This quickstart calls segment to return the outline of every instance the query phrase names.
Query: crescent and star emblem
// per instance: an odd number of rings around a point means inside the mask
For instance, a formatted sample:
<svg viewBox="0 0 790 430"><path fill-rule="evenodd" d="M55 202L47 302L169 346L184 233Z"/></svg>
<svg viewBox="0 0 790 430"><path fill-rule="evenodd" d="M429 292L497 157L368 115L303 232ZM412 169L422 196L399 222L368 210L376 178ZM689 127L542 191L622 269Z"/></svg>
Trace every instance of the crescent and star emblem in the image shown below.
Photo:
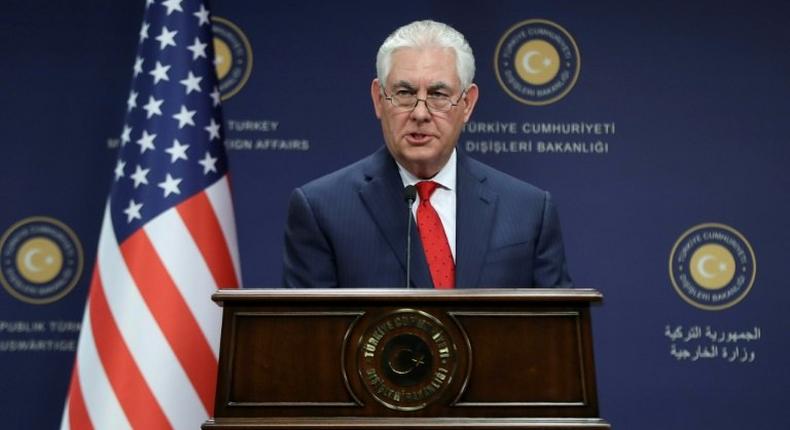
<svg viewBox="0 0 790 430"><path fill-rule="evenodd" d="M532 66L532 58L536 56L542 54L538 51L534 50L529 50L524 56L522 60L522 65L527 73L532 74L537 74L541 73L543 68L549 67L552 63L550 58L546 57L539 63L542 69L537 69Z"/></svg>
<svg viewBox="0 0 790 430"><path fill-rule="evenodd" d="M42 249L36 248L30 248L24 255L22 260L25 268L31 272L35 273L39 273L45 269L35 264L34 259L36 256L43 253ZM46 255L42 261L47 265L52 265L54 262L54 258L50 255Z"/></svg>
<svg viewBox="0 0 790 430"><path fill-rule="evenodd" d="M458 364L457 349L452 338L441 321L428 313L411 309L399 309L385 314L377 320L370 323L361 335L357 349L357 366L360 378L372 397L387 408L404 411L413 411L421 409L440 398L451 383Z"/></svg>
<svg viewBox="0 0 790 430"><path fill-rule="evenodd" d="M395 352L388 361L388 364L395 373L402 375L409 374L418 367L425 364L425 359L424 355L416 355L411 349L403 348Z"/></svg>
<svg viewBox="0 0 790 430"><path fill-rule="evenodd" d="M723 262L719 262L716 268L719 273L715 273L709 272L706 268L707 262L711 261L715 262L717 260L715 256L707 254L702 256L697 263L696 268L699 274L704 277L708 279L712 279L718 276L718 274L727 270L727 265Z"/></svg>

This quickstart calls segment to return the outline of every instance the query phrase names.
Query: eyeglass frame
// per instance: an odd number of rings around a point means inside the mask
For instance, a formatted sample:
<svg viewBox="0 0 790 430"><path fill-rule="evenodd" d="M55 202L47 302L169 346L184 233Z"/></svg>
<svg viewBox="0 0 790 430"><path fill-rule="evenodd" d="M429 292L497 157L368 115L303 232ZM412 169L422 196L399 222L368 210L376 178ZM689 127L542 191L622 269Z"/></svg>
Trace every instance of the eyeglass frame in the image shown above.
<svg viewBox="0 0 790 430"><path fill-rule="evenodd" d="M456 100L455 102L450 101L449 107L445 110L435 110L431 109L427 102L429 97L422 99L418 98L414 93L415 100L416 98L414 105L410 108L399 106L394 103L393 96L388 95L384 86L382 85L380 88L386 100L390 101L391 105L395 108L404 109L403 112L410 112L414 110L419 104L419 102L423 102L428 112L432 114L437 113L445 113L449 112L460 103L461 99L462 99L466 96L468 92L468 88L464 89ZM451 100L449 96L447 100Z"/></svg>

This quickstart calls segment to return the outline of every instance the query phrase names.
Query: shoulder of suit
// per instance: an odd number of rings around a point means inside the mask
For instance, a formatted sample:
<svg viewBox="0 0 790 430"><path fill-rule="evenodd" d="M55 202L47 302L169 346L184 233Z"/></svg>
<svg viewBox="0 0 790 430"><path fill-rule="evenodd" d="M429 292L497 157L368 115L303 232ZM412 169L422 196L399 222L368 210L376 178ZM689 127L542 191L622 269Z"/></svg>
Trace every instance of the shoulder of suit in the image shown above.
<svg viewBox="0 0 790 430"><path fill-rule="evenodd" d="M523 180L506 173L475 159L465 155L460 157L461 163L466 163L470 171L479 178L484 178L485 182L492 188L496 190L510 190L532 194L545 194L546 192L538 187Z"/></svg>
<svg viewBox="0 0 790 430"><path fill-rule="evenodd" d="M349 186L359 185L365 182L366 176L370 171L378 168L377 166L382 163L380 150L370 155L334 171L317 178L301 186L302 190L310 194L320 194L336 192L343 190L347 192Z"/></svg>

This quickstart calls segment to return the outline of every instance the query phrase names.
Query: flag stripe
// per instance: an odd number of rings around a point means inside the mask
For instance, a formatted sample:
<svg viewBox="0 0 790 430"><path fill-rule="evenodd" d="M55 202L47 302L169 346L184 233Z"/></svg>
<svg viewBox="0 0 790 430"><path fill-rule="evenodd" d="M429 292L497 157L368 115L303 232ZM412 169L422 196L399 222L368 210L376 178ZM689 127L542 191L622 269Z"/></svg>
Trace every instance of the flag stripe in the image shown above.
<svg viewBox="0 0 790 430"><path fill-rule="evenodd" d="M237 235L234 219L235 219L231 194L231 184L229 175L225 175L220 180L208 187L205 191L218 219L225 239L225 243L227 243L236 276L237 282L233 287L238 287L241 277Z"/></svg>
<svg viewBox="0 0 790 430"><path fill-rule="evenodd" d="M92 320L89 299L82 325L75 368L85 404L88 406L88 414L93 427L99 429L112 429L122 430L131 428L118 399L110 383L98 353L92 330ZM94 272L91 284L91 296L93 290L99 287L98 267Z"/></svg>
<svg viewBox="0 0 790 430"><path fill-rule="evenodd" d="M238 286L238 281L233 267L234 267L222 229L214 211L205 193L199 193L178 205L178 210L187 227L194 238L196 243L208 265L216 283L219 288L232 288Z"/></svg>
<svg viewBox="0 0 790 430"><path fill-rule="evenodd" d="M125 413L134 428L170 428L170 424L156 400L121 336L119 329L112 315L100 281L91 291L90 310L94 337L98 353L103 366Z"/></svg>
<svg viewBox="0 0 790 430"><path fill-rule="evenodd" d="M67 396L67 400L65 404L61 419L61 425L60 430L70 430L70 423L69 419L71 411L71 404ZM69 395L73 392L70 388L67 395ZM73 377L70 382L70 386L74 380ZM72 375L75 373L72 371Z"/></svg>
<svg viewBox="0 0 790 430"><path fill-rule="evenodd" d="M72 374L70 390L69 391L69 403L66 409L69 415L67 420L63 420L64 423L68 423L66 428L73 428L83 430L92 430L93 428L89 418L87 409L83 398L79 381L79 373L76 366Z"/></svg>
<svg viewBox="0 0 790 430"><path fill-rule="evenodd" d="M158 256L144 229L131 235L121 246L121 252L128 263L130 272L146 303L201 400L206 411L213 411L214 389L217 362L213 352L190 310Z"/></svg>
<svg viewBox="0 0 790 430"><path fill-rule="evenodd" d="M150 222L144 227L147 235L158 255L193 314L214 355L214 363L217 359L221 322L221 308L209 298L217 288L202 256L193 239L176 210L171 209L165 212Z"/></svg>
<svg viewBox="0 0 790 430"><path fill-rule="evenodd" d="M111 219L108 209L100 236L98 265L103 285L113 285L105 290L107 300L123 338L158 402L175 428L195 428L200 426L203 404L146 303L133 279L117 244ZM130 264L140 256L129 253ZM142 229L135 234L145 234Z"/></svg>

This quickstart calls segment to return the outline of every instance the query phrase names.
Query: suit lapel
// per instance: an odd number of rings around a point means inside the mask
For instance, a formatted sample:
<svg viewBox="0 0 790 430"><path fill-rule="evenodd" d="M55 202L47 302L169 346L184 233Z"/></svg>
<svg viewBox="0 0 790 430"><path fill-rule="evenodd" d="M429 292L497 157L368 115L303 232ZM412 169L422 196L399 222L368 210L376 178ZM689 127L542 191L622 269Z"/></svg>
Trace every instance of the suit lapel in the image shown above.
<svg viewBox="0 0 790 430"><path fill-rule="evenodd" d="M497 195L488 188L485 175L473 166L471 161L459 151L457 169L457 196L456 265L456 288L468 288L487 287L483 285L478 285L480 273L488 249L496 208Z"/></svg>
<svg viewBox="0 0 790 430"><path fill-rule="evenodd" d="M359 190L359 194L371 216L377 225L399 261L405 276L406 258L406 246L407 216L411 216L403 197L403 186L396 164L387 151L386 147L375 153L364 168L365 182ZM412 286L428 288L433 288L426 261L417 230L416 223L413 223L411 232L412 242L411 281Z"/></svg>

